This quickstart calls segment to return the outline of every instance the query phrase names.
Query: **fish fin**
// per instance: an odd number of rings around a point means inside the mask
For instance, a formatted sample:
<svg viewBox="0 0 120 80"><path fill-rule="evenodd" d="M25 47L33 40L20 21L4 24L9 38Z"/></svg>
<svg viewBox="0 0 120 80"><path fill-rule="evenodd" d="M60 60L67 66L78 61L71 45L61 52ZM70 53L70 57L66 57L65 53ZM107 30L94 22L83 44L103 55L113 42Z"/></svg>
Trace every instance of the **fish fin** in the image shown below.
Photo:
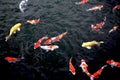
<svg viewBox="0 0 120 80"><path fill-rule="evenodd" d="M115 65L111 65L112 69L114 66Z"/></svg>
<svg viewBox="0 0 120 80"><path fill-rule="evenodd" d="M91 49L91 47L86 47L87 49Z"/></svg>
<svg viewBox="0 0 120 80"><path fill-rule="evenodd" d="M16 32L15 30L14 35Z"/></svg>
<svg viewBox="0 0 120 80"><path fill-rule="evenodd" d="M105 43L102 41L98 42L101 43Z"/></svg>
<svg viewBox="0 0 120 80"><path fill-rule="evenodd" d="M90 11L88 8L86 11Z"/></svg>
<svg viewBox="0 0 120 80"><path fill-rule="evenodd" d="M99 41L97 45L100 46L101 43L105 43L102 41L100 41L100 43Z"/></svg>
<svg viewBox="0 0 120 80"><path fill-rule="evenodd" d="M79 67L82 67L80 64Z"/></svg>
<svg viewBox="0 0 120 80"><path fill-rule="evenodd" d="M47 53L49 50L46 50Z"/></svg>
<svg viewBox="0 0 120 80"><path fill-rule="evenodd" d="M102 67L107 67L109 65L105 65Z"/></svg>
<svg viewBox="0 0 120 80"><path fill-rule="evenodd" d="M16 29L19 31L20 31L20 28Z"/></svg>
<svg viewBox="0 0 120 80"><path fill-rule="evenodd" d="M51 49L51 51L54 51L54 49Z"/></svg>
<svg viewBox="0 0 120 80"><path fill-rule="evenodd" d="M10 37L10 35L9 35L5 37L5 41L7 42Z"/></svg>
<svg viewBox="0 0 120 80"><path fill-rule="evenodd" d="M94 80L94 76L92 74L90 77L90 80Z"/></svg>
<svg viewBox="0 0 120 80"><path fill-rule="evenodd" d="M113 32L113 30L109 30L109 33Z"/></svg>

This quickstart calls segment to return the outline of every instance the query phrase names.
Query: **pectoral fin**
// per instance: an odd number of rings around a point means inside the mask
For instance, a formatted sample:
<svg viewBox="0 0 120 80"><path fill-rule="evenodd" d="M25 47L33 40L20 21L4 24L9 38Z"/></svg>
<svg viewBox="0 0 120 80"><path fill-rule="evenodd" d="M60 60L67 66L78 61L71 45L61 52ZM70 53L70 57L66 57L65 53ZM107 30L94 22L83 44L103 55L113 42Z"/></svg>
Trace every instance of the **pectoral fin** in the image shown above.
<svg viewBox="0 0 120 80"><path fill-rule="evenodd" d="M16 29L19 31L20 31L20 28Z"/></svg>
<svg viewBox="0 0 120 80"><path fill-rule="evenodd" d="M49 50L46 50L47 53Z"/></svg>
<svg viewBox="0 0 120 80"><path fill-rule="evenodd" d="M91 47L86 47L87 49L91 49Z"/></svg>
<svg viewBox="0 0 120 80"><path fill-rule="evenodd" d="M16 32L17 31L12 32L15 34Z"/></svg>

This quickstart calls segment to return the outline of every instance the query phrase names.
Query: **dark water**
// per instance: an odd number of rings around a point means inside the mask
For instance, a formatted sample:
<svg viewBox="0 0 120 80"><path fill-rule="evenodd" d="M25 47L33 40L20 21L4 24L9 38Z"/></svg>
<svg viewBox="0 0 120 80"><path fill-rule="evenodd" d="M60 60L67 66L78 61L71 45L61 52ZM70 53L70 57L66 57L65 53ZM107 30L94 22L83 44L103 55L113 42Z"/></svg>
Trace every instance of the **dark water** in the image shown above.
<svg viewBox="0 0 120 80"><path fill-rule="evenodd" d="M118 25L120 24L120 16L119 9L112 13L112 8L117 4L120 2L116 0L90 0L89 2L82 5L75 5L75 2L79 2L76 0L29 0L27 4L28 4L24 13L20 12L19 7L18 7L21 0L0 0L0 57L3 58L6 56L22 57L26 58L25 59L19 62L17 62L13 64L9 64L5 62L4 66L10 66L8 70L13 71L12 76L12 80L15 78L15 80L24 80L22 79L36 80L44 78L46 80L52 80L50 79L56 80L60 79L65 80L65 79L76 80L85 80L78 76L73 77L69 71L69 68L68 63L70 58L73 57L73 63L79 71L78 67L81 59L85 59L89 61L89 60L94 59L94 57L97 53L97 52L100 47L96 46L92 49L90 50L84 49L80 46L83 42L92 41L90 40L102 41L106 40L106 36L108 36L108 32L113 26ZM39 48L38 48L34 50L33 47L34 43L40 38L46 35L49 37L54 37L64 32L66 31L68 32L66 36L61 39L60 42L56 42L55 44L59 45L60 48L55 50L52 53L51 51L47 52ZM5 36L7 36L11 27L12 26L19 22L23 23L22 24L21 31L13 35L12 36L6 43L5 41ZM99 33L91 30L90 26L91 24L95 24L100 22L104 20L105 15L107 19L105 24L101 30L104 33ZM94 11L86 12L86 9L99 4L103 4L104 8L100 11L98 10ZM29 19L37 19L40 18L40 22L36 25L32 25L26 22ZM16 77L14 76L13 78L13 75L17 75ZM102 80L104 79L99 79Z"/></svg>

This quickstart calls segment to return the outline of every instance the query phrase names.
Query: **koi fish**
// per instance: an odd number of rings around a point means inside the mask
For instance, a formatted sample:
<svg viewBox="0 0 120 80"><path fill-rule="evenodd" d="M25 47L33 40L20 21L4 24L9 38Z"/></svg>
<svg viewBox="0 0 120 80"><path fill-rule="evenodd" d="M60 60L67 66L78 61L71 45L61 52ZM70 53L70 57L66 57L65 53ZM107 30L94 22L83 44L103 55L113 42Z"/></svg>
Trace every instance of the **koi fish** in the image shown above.
<svg viewBox="0 0 120 80"><path fill-rule="evenodd" d="M116 5L115 8L114 6L112 10L114 11L116 9L120 9L120 4Z"/></svg>
<svg viewBox="0 0 120 80"><path fill-rule="evenodd" d="M49 38L46 36L41 38L35 43L34 44L34 49L38 48L41 44L41 43L43 40Z"/></svg>
<svg viewBox="0 0 120 80"><path fill-rule="evenodd" d="M106 19L106 18L105 16L104 21L101 22L94 25L92 23L91 27L93 31L94 30L98 32L100 32L100 30L105 23Z"/></svg>
<svg viewBox="0 0 120 80"><path fill-rule="evenodd" d="M24 11L26 8L28 0L22 0L19 5L19 8L22 13L24 13Z"/></svg>
<svg viewBox="0 0 120 80"><path fill-rule="evenodd" d="M105 65L100 68L100 69L90 76L90 80L94 80L95 78L99 78L97 77L101 74L105 67L107 67L107 65Z"/></svg>
<svg viewBox="0 0 120 80"><path fill-rule="evenodd" d="M72 63L72 58L70 58L69 63L69 70L74 76L76 73L75 69Z"/></svg>
<svg viewBox="0 0 120 80"><path fill-rule="evenodd" d="M112 66L110 67L115 67L113 66L117 67L120 67L120 62L117 62L113 60L107 60L106 63L110 65Z"/></svg>
<svg viewBox="0 0 120 80"><path fill-rule="evenodd" d="M55 45L51 45L47 46L48 45L44 46L41 46L39 47L45 50L48 52L50 49L52 51L59 48L59 46Z"/></svg>
<svg viewBox="0 0 120 80"><path fill-rule="evenodd" d="M83 0L79 2L75 2L76 6L77 5L83 4L88 2L88 0Z"/></svg>
<svg viewBox="0 0 120 80"><path fill-rule="evenodd" d="M80 67L81 67L83 72L87 74L86 75L90 76L91 75L88 70L87 67L89 66L85 63L87 62L83 59L81 61Z"/></svg>
<svg viewBox="0 0 120 80"><path fill-rule="evenodd" d="M4 59L10 63L14 63L21 60L21 58L9 57L5 57Z"/></svg>
<svg viewBox="0 0 120 80"><path fill-rule="evenodd" d="M63 39L63 35L64 36L68 33L66 32L63 33L55 37L50 38L45 41L44 44L47 45L45 44L49 44L59 41L62 37Z"/></svg>
<svg viewBox="0 0 120 80"><path fill-rule="evenodd" d="M110 33L116 30L117 28L118 30L118 26L114 26L113 28L109 30L109 34Z"/></svg>
<svg viewBox="0 0 120 80"><path fill-rule="evenodd" d="M100 46L101 43L105 43L102 41L98 42L93 40L94 41L87 42L83 42L82 45L83 48L91 49L92 46L96 45Z"/></svg>
<svg viewBox="0 0 120 80"><path fill-rule="evenodd" d="M103 7L103 5L98 5L96 6L95 6L91 8L87 9L87 11L99 10L101 10Z"/></svg>
<svg viewBox="0 0 120 80"><path fill-rule="evenodd" d="M20 23L18 23L14 25L10 30L10 31L9 35L5 37L5 41L6 41L11 37L14 32L15 34L17 30L20 31L20 28L22 24Z"/></svg>
<svg viewBox="0 0 120 80"><path fill-rule="evenodd" d="M29 20L26 21L31 24L36 24L40 21L40 17L39 19Z"/></svg>

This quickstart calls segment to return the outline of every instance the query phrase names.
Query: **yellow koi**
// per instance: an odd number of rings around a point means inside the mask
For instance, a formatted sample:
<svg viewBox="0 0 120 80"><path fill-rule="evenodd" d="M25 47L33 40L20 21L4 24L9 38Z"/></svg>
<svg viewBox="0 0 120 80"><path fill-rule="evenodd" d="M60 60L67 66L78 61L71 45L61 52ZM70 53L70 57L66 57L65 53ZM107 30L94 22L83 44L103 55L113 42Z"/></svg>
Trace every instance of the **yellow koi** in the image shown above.
<svg viewBox="0 0 120 80"><path fill-rule="evenodd" d="M102 41L98 42L93 40L94 41L87 42L83 42L82 45L83 48L91 49L92 46L97 45L99 46L101 43L105 43Z"/></svg>
<svg viewBox="0 0 120 80"><path fill-rule="evenodd" d="M14 25L10 30L10 31L9 35L5 37L5 41L6 41L11 37L14 32L15 34L17 30L20 31L20 28L22 24L20 23L18 23Z"/></svg>

